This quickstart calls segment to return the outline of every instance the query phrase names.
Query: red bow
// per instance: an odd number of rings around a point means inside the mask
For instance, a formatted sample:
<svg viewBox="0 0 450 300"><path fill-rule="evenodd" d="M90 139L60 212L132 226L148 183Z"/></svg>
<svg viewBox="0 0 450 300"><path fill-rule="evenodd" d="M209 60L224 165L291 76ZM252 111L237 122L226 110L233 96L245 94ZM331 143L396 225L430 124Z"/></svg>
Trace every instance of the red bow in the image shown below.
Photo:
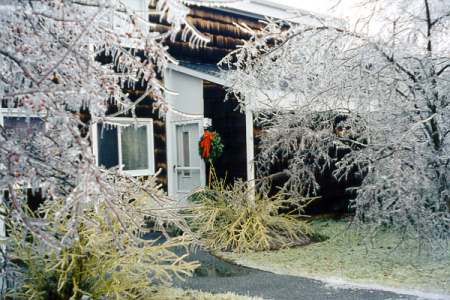
<svg viewBox="0 0 450 300"><path fill-rule="evenodd" d="M200 142L200 146L202 149L202 157L204 158L208 158L210 155L210 153L212 141L214 138L214 133L207 130L205 130L201 140Z"/></svg>

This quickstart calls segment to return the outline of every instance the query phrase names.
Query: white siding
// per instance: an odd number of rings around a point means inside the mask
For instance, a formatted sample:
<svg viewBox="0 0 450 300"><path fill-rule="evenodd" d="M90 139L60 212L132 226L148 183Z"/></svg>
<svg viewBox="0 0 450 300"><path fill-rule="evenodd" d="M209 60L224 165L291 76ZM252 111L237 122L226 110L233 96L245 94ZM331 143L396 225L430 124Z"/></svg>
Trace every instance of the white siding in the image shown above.
<svg viewBox="0 0 450 300"><path fill-rule="evenodd" d="M174 118L179 119L203 118L203 80L169 69L166 73L165 82L165 86L171 92L166 94L166 98L173 110L173 114Z"/></svg>
<svg viewBox="0 0 450 300"><path fill-rule="evenodd" d="M198 139L200 139L202 128L204 114L203 105L203 80L170 69L166 69L164 78L165 86L168 91L165 96L170 108L166 116L167 153L168 183L168 193L170 197L177 197L175 167L177 159L176 155L177 153L175 129L176 124L196 122L200 125ZM200 179L203 186L206 180L205 173L205 166L203 160L201 163Z"/></svg>

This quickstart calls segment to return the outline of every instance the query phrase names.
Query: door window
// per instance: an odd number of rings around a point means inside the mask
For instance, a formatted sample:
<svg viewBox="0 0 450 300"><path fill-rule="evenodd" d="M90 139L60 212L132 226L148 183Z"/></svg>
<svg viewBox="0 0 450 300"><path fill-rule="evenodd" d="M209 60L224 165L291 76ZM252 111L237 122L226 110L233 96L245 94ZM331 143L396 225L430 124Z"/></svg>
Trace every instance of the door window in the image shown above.
<svg viewBox="0 0 450 300"><path fill-rule="evenodd" d="M192 191L201 184L200 175L200 164L201 160L198 151L199 123L189 123L187 124L178 124L175 126L176 136L176 148L177 152L176 156L177 160L175 168L176 169L177 191L182 193L186 193Z"/></svg>

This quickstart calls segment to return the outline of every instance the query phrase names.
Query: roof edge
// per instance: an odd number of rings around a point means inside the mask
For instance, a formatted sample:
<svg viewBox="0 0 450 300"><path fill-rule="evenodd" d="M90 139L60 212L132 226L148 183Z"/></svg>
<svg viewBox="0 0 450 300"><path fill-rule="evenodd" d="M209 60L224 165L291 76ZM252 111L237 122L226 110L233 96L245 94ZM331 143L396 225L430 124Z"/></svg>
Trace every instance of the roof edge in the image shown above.
<svg viewBox="0 0 450 300"><path fill-rule="evenodd" d="M226 81L222 78L214 76L210 74L205 73L177 64L169 64L167 68L187 75L200 79L207 81L208 81L224 86L226 86Z"/></svg>

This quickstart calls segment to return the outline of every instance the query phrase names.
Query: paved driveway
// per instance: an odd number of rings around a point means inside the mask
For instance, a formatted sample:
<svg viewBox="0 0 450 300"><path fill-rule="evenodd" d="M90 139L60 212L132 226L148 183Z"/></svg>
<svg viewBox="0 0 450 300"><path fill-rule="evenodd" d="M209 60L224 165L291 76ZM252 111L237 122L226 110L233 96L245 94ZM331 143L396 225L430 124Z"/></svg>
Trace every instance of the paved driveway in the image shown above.
<svg viewBox="0 0 450 300"><path fill-rule="evenodd" d="M328 285L320 281L295 276L281 275L276 274L235 265L221 260L201 250L197 250L195 254L191 255L190 259L194 260L198 260L202 263L202 267L197 271L194 277L186 279L184 282L177 281L175 285L182 288L188 288L211 292L232 292L242 295L258 296L265 299L286 300L325 300L329 299L338 300L350 300L354 299L371 300L404 299L425 299L411 296L376 290L372 290L353 288L336 288Z"/></svg>

